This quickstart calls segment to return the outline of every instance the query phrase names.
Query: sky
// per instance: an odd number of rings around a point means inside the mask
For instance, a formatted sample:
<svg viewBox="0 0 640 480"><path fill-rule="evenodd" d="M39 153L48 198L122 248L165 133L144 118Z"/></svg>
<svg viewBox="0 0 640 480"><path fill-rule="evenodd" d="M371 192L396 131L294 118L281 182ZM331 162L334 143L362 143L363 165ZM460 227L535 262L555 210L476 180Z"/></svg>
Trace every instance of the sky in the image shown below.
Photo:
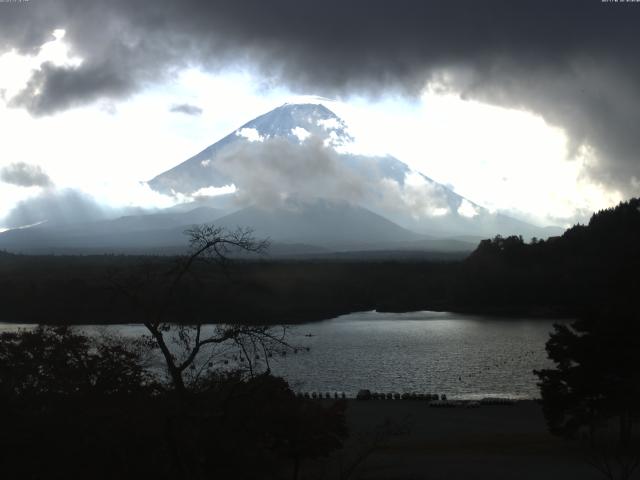
<svg viewBox="0 0 640 480"><path fill-rule="evenodd" d="M0 219L28 199L50 202L61 195L71 202L86 198L102 207L166 207L184 199L155 194L143 182L183 161L255 117L287 102L322 102L349 125L356 152L391 155L480 205L542 225L566 225L587 219L590 213L640 193L640 131L640 62L636 49L640 35L640 2L550 1L445 1L323 0L275 0L267 4L256 0L138 0L32 0L0 4Z"/></svg>

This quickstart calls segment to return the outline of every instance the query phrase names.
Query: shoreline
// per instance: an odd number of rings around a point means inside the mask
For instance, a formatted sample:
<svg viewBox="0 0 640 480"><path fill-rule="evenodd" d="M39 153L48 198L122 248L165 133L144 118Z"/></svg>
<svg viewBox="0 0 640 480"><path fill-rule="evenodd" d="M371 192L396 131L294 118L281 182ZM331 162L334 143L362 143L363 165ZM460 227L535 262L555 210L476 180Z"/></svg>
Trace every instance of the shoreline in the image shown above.
<svg viewBox="0 0 640 480"><path fill-rule="evenodd" d="M416 309L389 309L385 308L369 309L339 310L330 314L317 313L298 321L292 321L285 319L281 322L270 321L251 323L242 318L237 323L248 325L296 326L333 320L339 317L347 315L371 312L394 314L401 314L426 312L447 313L482 317L491 316L508 321L529 320L570 320L575 318L574 314L556 309L531 308L527 309L516 309L496 307L482 308L473 308L452 306L448 308L439 305ZM102 318L94 322L87 320L68 322L41 322L36 320L22 319L16 320L4 319L0 320L0 324L34 326L32 325L56 326L140 326L142 322L128 321L120 321L106 322ZM228 322L202 322L201 325L220 325ZM181 324L177 322L167 322L176 325ZM190 325L188 322L183 325Z"/></svg>

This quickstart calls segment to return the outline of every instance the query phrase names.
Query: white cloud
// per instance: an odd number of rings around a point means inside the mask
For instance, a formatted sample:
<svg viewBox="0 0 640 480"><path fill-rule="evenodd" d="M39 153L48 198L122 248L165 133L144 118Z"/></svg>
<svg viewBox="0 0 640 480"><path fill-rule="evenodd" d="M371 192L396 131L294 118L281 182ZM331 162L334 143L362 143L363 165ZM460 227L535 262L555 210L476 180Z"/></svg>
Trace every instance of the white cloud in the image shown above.
<svg viewBox="0 0 640 480"><path fill-rule="evenodd" d="M479 214L479 209L477 208L470 202L466 199L463 199L460 205L457 210L457 213L462 216L469 218L473 218Z"/></svg>
<svg viewBox="0 0 640 480"><path fill-rule="evenodd" d="M234 194L237 190L234 184L229 184L221 187L216 187L212 186L206 187L201 188L191 194L191 196L195 198L204 197L213 197L226 194Z"/></svg>
<svg viewBox="0 0 640 480"><path fill-rule="evenodd" d="M259 132L254 128L243 128L236 131L236 135L244 138L251 142L263 142L265 138L259 134Z"/></svg>
<svg viewBox="0 0 640 480"><path fill-rule="evenodd" d="M311 134L309 131L301 127L296 127L291 130L292 134L301 142L305 141Z"/></svg>
<svg viewBox="0 0 640 480"><path fill-rule="evenodd" d="M342 127L342 126L337 118L330 118L324 119L320 119L317 121L317 125L320 126L326 130L336 130Z"/></svg>
<svg viewBox="0 0 640 480"><path fill-rule="evenodd" d="M380 185L383 202L388 207L403 211L409 211L415 219L426 217L434 217L447 215L450 211L447 202L446 195L443 189L435 183L429 182L421 175L416 172L410 172L405 175L404 185L402 185L394 179L384 178L380 179Z"/></svg>
<svg viewBox="0 0 640 480"><path fill-rule="evenodd" d="M117 181L108 181L101 185L94 185L89 188L77 189L91 196L102 205L114 208L126 207L159 208L165 208L170 207L179 203L184 203L192 199L176 195L172 196L159 193L151 189L147 183L124 178Z"/></svg>

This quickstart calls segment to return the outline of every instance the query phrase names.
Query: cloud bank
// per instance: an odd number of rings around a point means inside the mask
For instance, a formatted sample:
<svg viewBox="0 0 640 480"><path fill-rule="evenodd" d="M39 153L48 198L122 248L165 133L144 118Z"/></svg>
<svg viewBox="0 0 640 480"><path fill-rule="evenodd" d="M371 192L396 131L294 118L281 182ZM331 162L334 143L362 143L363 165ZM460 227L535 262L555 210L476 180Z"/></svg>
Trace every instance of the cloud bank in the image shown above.
<svg viewBox="0 0 640 480"><path fill-rule="evenodd" d="M48 187L53 185L53 183L47 174L42 169L40 166L28 164L23 162L17 162L4 167L0 169L0 178L3 182L18 186L27 187L37 186L38 187Z"/></svg>
<svg viewBox="0 0 640 480"><path fill-rule="evenodd" d="M224 150L211 161L211 165L226 177L232 180L237 190L236 195L241 206L256 205L265 208L285 207L289 199L311 200L321 197L328 199L355 202L362 201L367 192L366 180L355 171L346 167L333 148L325 148L320 138L313 137L300 146L284 138L276 137L257 141L241 142Z"/></svg>
<svg viewBox="0 0 640 480"><path fill-rule="evenodd" d="M321 198L334 201L371 206L377 211L395 213L408 212L415 218L441 216L451 212L444 188L417 173L408 171L399 179L392 179L385 175L383 169L370 158L348 157L348 161L333 148L326 146L322 138L310 135L301 143L292 142L285 138L277 137L254 141L241 142L228 147L216 155L207 165L213 167L225 177L230 179L235 187L235 197L240 206L254 205L264 209L288 208L300 201L314 201Z"/></svg>
<svg viewBox="0 0 640 480"><path fill-rule="evenodd" d="M43 222L54 225L94 221L108 218L114 214L109 209L88 195L73 189L53 189L44 191L39 195L19 202L2 221L4 228L15 228L38 224Z"/></svg>

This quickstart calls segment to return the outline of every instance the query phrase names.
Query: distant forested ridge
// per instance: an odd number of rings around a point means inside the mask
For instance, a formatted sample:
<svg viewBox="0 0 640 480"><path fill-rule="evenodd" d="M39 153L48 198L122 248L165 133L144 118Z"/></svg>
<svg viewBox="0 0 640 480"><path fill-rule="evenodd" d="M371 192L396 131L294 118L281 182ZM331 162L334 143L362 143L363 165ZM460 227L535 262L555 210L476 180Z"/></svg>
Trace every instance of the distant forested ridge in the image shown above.
<svg viewBox="0 0 640 480"><path fill-rule="evenodd" d="M451 283L447 278L454 270L455 263L422 261L355 261L338 259L323 261L233 261L224 271L203 261L194 266L193 272L167 307L175 322L191 322L218 323L231 322L281 324L320 320L351 312L377 309L391 311L405 311L431 308L434 301L448 297L447 286ZM62 324L139 323L141 318L128 301L114 286L112 279L129 284L131 289L143 289L145 298L160 299L175 267L176 258L162 256L101 255L97 256L43 256L9 255L0 259L0 303L2 307L0 322Z"/></svg>
<svg viewBox="0 0 640 480"><path fill-rule="evenodd" d="M575 225L561 236L527 243L519 236L499 237L482 241L474 252L465 260L365 260L359 259L235 261L224 271L204 262L194 266L193 279L184 285L169 308L176 322L210 322L295 323L324 319L349 312L369 310L392 311L436 310L528 316L578 316L593 309L634 308L631 302L637 295L640 260L640 199L633 199L594 214L587 225ZM114 279L143 290L152 297L163 289L162 283L170 280L176 259L171 257L111 255L81 256L35 256L4 254L0 252L0 301L3 307L0 321L59 324L137 322L136 314L114 287Z"/></svg>

